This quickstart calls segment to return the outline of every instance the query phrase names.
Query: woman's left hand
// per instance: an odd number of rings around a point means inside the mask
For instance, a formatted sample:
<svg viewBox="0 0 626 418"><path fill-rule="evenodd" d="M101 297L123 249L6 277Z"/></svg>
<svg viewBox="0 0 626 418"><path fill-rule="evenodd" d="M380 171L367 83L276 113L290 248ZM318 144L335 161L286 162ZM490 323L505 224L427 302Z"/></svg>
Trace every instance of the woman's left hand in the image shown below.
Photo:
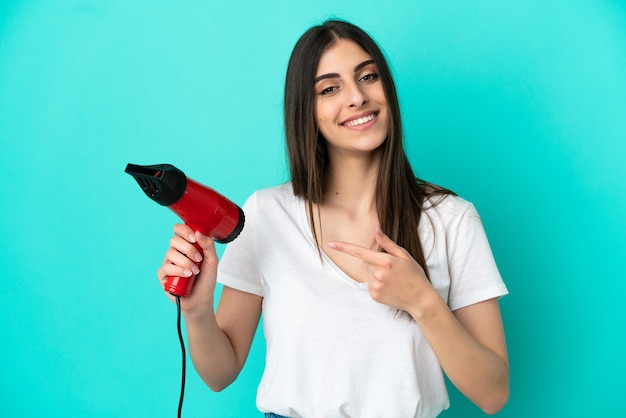
<svg viewBox="0 0 626 418"><path fill-rule="evenodd" d="M329 247L358 258L363 261L369 273L368 286L371 297L376 301L395 308L410 311L414 311L425 291L432 291L433 289L428 280L423 269L406 250L394 242L377 227L375 231L375 238L377 243L385 252L375 251L355 244L335 241L329 243Z"/></svg>

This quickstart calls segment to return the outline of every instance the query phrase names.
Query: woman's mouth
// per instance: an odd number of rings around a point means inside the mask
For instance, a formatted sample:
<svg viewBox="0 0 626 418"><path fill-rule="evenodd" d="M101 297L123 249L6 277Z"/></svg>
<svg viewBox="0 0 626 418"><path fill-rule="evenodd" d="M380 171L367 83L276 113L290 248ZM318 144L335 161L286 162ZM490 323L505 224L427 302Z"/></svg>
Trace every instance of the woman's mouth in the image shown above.
<svg viewBox="0 0 626 418"><path fill-rule="evenodd" d="M375 112L376 113L371 113L357 118L351 119L347 121L342 123L343 126L348 127L357 127L365 124L373 120L377 117L377 113Z"/></svg>

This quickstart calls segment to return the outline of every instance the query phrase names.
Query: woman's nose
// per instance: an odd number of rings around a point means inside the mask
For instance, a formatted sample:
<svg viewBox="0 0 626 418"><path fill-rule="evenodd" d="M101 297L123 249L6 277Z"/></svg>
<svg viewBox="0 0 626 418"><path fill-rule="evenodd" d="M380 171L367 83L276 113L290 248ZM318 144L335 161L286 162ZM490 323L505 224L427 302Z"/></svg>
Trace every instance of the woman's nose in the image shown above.
<svg viewBox="0 0 626 418"><path fill-rule="evenodd" d="M359 85L355 83L351 85L348 89L348 96L347 94L348 102L348 107L354 108L358 108L363 106L367 103L368 99L365 93Z"/></svg>

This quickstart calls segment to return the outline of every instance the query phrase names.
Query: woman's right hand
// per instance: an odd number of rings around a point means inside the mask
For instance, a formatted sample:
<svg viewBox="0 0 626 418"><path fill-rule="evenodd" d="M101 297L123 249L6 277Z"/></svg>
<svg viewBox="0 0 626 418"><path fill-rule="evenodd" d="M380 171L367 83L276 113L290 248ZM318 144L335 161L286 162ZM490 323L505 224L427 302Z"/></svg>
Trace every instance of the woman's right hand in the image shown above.
<svg viewBox="0 0 626 418"><path fill-rule="evenodd" d="M197 274L189 296L181 297L181 309L185 315L205 315L213 312L218 260L213 239L193 230L185 224L175 224L174 229L174 235L170 241L170 247L167 251L161 267L157 271L157 276L162 286L164 286L169 276L188 277ZM197 242L202 249L201 254L193 244ZM166 292L169 299L175 301L174 296ZM200 263L199 268L196 263Z"/></svg>

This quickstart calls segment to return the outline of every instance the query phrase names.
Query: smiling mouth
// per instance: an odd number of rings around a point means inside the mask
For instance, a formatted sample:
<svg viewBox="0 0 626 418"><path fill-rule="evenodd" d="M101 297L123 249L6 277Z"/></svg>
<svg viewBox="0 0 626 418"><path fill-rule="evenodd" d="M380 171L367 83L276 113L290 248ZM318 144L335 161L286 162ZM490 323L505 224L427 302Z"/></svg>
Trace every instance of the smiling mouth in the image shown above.
<svg viewBox="0 0 626 418"><path fill-rule="evenodd" d="M359 126L371 121L376 118L377 114L378 113L372 113L368 115L357 119L356 119L345 122L341 125L348 127L354 127Z"/></svg>

